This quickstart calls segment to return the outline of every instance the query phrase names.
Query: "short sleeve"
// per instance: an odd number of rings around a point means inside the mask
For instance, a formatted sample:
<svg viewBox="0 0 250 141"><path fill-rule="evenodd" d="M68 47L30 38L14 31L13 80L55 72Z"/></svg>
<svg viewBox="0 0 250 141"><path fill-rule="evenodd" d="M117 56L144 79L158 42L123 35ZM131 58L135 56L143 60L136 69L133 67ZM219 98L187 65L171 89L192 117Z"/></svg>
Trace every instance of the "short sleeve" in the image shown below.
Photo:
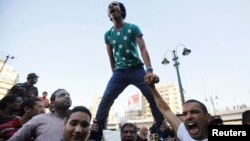
<svg viewBox="0 0 250 141"><path fill-rule="evenodd" d="M109 43L110 41L109 42L110 38L110 31L107 31L104 35L104 39L106 44L111 44Z"/></svg>
<svg viewBox="0 0 250 141"><path fill-rule="evenodd" d="M140 29L137 25L133 25L132 28L132 30L135 36L138 37L139 35L139 37L143 36L143 35Z"/></svg>

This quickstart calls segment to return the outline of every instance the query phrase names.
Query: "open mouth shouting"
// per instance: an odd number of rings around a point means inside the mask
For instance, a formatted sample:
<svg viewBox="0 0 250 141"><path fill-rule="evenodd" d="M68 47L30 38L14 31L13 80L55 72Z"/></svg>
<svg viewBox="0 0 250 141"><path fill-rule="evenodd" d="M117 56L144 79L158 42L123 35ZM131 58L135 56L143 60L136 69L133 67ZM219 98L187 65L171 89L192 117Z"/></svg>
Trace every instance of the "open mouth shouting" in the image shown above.
<svg viewBox="0 0 250 141"><path fill-rule="evenodd" d="M112 8L111 10L110 8L110 14L113 14L116 10Z"/></svg>
<svg viewBox="0 0 250 141"><path fill-rule="evenodd" d="M108 8L109 12L109 16L114 18L115 17L119 16L120 12L120 8L118 3L113 3L111 4L110 4Z"/></svg>
<svg viewBox="0 0 250 141"><path fill-rule="evenodd" d="M197 123L193 121L190 121L186 122L186 127L190 135L194 138L198 136L199 136L200 131Z"/></svg>

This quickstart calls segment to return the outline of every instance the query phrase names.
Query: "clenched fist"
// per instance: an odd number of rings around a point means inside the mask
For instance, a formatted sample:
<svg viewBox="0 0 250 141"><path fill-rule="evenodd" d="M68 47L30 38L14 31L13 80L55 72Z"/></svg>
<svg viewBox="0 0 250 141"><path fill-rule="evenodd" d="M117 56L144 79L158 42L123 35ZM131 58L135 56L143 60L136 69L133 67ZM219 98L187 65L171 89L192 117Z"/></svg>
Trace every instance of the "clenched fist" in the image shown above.
<svg viewBox="0 0 250 141"><path fill-rule="evenodd" d="M147 73L144 78L145 83L149 85L152 85L159 82L159 77L156 75L152 73Z"/></svg>

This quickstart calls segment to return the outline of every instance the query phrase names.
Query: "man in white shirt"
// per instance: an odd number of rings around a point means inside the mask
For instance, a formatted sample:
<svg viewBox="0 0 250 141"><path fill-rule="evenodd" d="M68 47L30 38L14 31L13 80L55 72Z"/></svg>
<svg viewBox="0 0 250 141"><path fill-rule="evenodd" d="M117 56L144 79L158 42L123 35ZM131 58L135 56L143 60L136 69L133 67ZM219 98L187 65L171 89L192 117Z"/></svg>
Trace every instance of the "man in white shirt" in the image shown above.
<svg viewBox="0 0 250 141"><path fill-rule="evenodd" d="M208 112L206 106L202 103L198 101L193 99L186 101L183 105L182 121L173 113L169 106L163 99L160 95L155 87L153 80L155 76L154 74L147 74L145 77L145 81L149 86L152 92L158 108L163 115L170 124L177 134L177 137L182 141L193 141L197 140L202 141L207 141L208 135L208 131L207 127L209 123L211 120L211 116Z"/></svg>

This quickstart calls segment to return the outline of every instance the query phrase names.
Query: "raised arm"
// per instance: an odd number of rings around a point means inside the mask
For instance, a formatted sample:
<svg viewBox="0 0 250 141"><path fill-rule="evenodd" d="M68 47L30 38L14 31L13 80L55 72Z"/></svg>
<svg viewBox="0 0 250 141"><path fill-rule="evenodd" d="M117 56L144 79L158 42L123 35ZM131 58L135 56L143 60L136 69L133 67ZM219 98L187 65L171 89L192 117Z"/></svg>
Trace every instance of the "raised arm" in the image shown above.
<svg viewBox="0 0 250 141"><path fill-rule="evenodd" d="M157 90L154 83L153 82L153 78L157 76L153 74L147 74L145 77L145 81L149 86L151 90L157 106L160 111L162 114L164 116L171 126L175 131L176 133L178 127L181 123L180 119L173 113L169 106L163 99Z"/></svg>

